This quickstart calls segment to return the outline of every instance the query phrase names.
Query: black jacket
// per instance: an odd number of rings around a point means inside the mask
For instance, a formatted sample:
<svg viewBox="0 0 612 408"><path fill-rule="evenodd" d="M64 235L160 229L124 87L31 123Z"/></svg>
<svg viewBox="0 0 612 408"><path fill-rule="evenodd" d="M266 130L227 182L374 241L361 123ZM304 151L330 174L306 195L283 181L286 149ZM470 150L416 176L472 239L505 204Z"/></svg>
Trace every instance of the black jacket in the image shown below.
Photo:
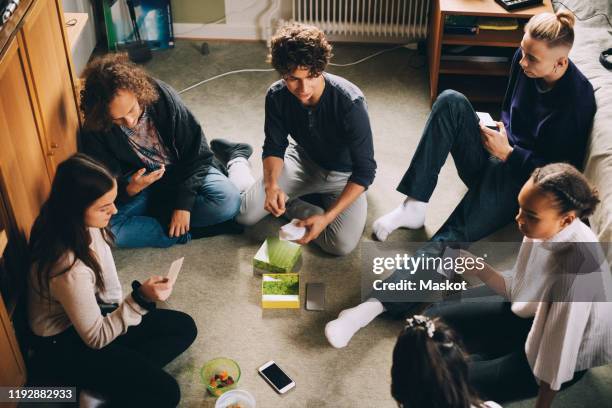
<svg viewBox="0 0 612 408"><path fill-rule="evenodd" d="M175 90L163 81L155 80L159 96L158 100L148 107L150 116L154 122L162 140L177 159L176 163L165 173L163 177L152 185L166 197L175 201L169 205L175 209L191 211L198 190L213 163L213 156L200 125L194 116L183 103ZM143 163L128 143L126 134L115 124L107 131L96 132L84 130L81 139L83 152L100 161L118 178L118 201L125 201L129 198L126 191L128 175L144 167Z"/></svg>

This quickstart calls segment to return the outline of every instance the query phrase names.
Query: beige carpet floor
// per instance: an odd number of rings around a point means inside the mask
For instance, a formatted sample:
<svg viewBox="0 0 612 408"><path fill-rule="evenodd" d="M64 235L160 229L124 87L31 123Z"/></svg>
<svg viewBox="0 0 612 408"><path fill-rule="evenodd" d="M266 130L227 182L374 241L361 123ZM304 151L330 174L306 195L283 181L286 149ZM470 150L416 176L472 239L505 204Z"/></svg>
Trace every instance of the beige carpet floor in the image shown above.
<svg viewBox="0 0 612 408"><path fill-rule="evenodd" d="M114 250L120 276L126 287L132 279L144 279L151 274L165 274L172 260L184 255L185 262L168 307L191 313L198 325L199 335L192 347L166 368L179 379L182 391L181 407L214 407L214 398L207 396L199 377L199 369L209 359L219 356L231 357L240 364L243 373L238 386L256 395L258 407L354 407L391 408L396 406L390 395L391 352L403 322L380 318L359 332L347 348L338 351L328 345L323 334L324 325L342 309L360 301L361 262L359 250L344 258L329 257L313 246L305 248L300 273L302 303L306 282L325 282L327 291L327 310L323 312L300 310L262 310L260 306L260 278L254 277L251 264L255 252L266 237L275 235L282 221L269 217L240 236L222 236L194 241L187 245L164 249ZM410 161L430 109L428 80L423 58L406 49L398 49L353 67L330 67L330 72L344 76L361 88L366 96L373 130L378 173L374 184L368 192L368 222L362 237L364 245L371 241L371 225L374 220L396 206L403 197L395 188ZM261 175L261 146L263 142L264 98L267 87L278 78L274 72L237 74L209 82L181 96L202 123L207 138L224 137L251 143L255 149L252 161L254 173ZM154 75L180 90L196 82L230 70L249 68L267 68L265 46L259 43L211 42L209 55L200 55L197 42L178 41L175 49L157 53L145 67ZM394 243L422 241L433 234L457 204L465 190L450 159L443 169L428 211L425 228L417 231L399 230L388 239ZM555 407L605 407L612 401L612 366L593 370L579 383L559 396ZM256 367L273 358L296 381L297 387L284 396L277 395L257 374ZM337 45L333 62L342 63L354 61L386 47L374 45ZM512 225L494 236L499 240L516 240L519 236ZM533 406L533 400L506 404L513 408Z"/></svg>

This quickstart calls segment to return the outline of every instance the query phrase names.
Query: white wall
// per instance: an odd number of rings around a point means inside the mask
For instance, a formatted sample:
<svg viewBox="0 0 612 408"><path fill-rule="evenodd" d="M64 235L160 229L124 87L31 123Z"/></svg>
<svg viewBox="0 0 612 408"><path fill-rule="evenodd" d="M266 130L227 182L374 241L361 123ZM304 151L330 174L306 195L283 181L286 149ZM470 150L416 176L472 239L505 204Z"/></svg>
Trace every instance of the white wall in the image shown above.
<svg viewBox="0 0 612 408"><path fill-rule="evenodd" d="M262 40L268 40L276 27L274 26L282 19L288 19L291 14L291 0L225 0L225 22L217 24L204 24L174 23L174 33L176 38L219 39Z"/></svg>
<svg viewBox="0 0 612 408"><path fill-rule="evenodd" d="M81 35L77 41L72 47L72 59L75 71L77 75L81 74L89 59L96 45L96 38L94 22L94 15L92 6L90 0L62 0L64 12L87 13L89 17Z"/></svg>

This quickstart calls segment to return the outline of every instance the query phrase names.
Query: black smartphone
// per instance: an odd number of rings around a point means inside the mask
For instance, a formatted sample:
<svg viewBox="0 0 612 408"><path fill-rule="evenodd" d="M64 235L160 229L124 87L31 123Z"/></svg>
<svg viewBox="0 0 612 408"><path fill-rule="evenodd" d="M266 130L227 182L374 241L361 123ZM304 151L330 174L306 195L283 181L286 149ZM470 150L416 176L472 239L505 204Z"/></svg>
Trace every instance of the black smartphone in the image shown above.
<svg viewBox="0 0 612 408"><path fill-rule="evenodd" d="M148 164L146 167L145 175L153 172L159 170L162 166L159 164Z"/></svg>
<svg viewBox="0 0 612 408"><path fill-rule="evenodd" d="M306 290L306 310L313 311L321 311L325 310L325 287L324 283L307 283Z"/></svg>

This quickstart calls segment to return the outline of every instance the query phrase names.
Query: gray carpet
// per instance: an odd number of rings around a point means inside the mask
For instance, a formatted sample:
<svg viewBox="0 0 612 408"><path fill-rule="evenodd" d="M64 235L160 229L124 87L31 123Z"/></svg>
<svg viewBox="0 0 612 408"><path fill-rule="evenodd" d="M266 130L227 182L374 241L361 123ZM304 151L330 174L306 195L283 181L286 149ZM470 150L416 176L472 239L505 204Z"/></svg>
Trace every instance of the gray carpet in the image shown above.
<svg viewBox="0 0 612 408"><path fill-rule="evenodd" d="M238 386L255 394L258 407L397 407L390 395L391 352L402 323L381 318L359 332L347 348L338 351L328 345L323 334L324 325L342 309L359 302L361 265L358 251L344 258L331 258L312 246L304 249L300 274L302 303L306 282L325 282L327 291L327 309L324 313L299 310L262 310L260 306L260 279L253 276L251 260L266 236L275 236L282 221L269 217L242 235L207 238L169 249L115 250L115 259L126 290L131 279L144 279L151 274L165 274L172 260L185 255L185 263L167 307L190 313L198 324L199 335L192 347L166 368L179 379L183 395L181 407L214 407L214 399L208 395L199 377L200 366L213 357L224 356L237 360L243 371ZM330 67L329 72L341 75L358 85L366 95L374 136L378 175L368 194L368 221L363 236L364 245L371 241L371 225L374 220L396 206L403 197L395 189L416 147L429 110L427 73L423 59L407 49L398 49L353 67ZM255 148L252 162L255 174L261 175L261 146L263 142L264 100L266 89L278 77L274 72L237 74L213 81L181 95L202 124L207 138L223 137L251 143ZM199 55L197 42L178 41L174 50L156 53L146 67L152 74L180 90L196 82L230 70L246 68L267 68L265 45L258 43L210 42L210 55ZM465 190L450 159L442 172L428 211L425 229L415 231L399 230L388 239L392 242L423 241L432 235L454 208ZM592 371L578 384L558 397L556 407L606 406L612 398L612 368L605 367ZM277 395L257 374L256 367L273 358L296 381L297 387L284 396ZM375 45L336 45L334 63L352 62L385 47ZM490 239L515 241L518 236L514 226L508 226ZM533 406L533 400L505 405L513 408Z"/></svg>

